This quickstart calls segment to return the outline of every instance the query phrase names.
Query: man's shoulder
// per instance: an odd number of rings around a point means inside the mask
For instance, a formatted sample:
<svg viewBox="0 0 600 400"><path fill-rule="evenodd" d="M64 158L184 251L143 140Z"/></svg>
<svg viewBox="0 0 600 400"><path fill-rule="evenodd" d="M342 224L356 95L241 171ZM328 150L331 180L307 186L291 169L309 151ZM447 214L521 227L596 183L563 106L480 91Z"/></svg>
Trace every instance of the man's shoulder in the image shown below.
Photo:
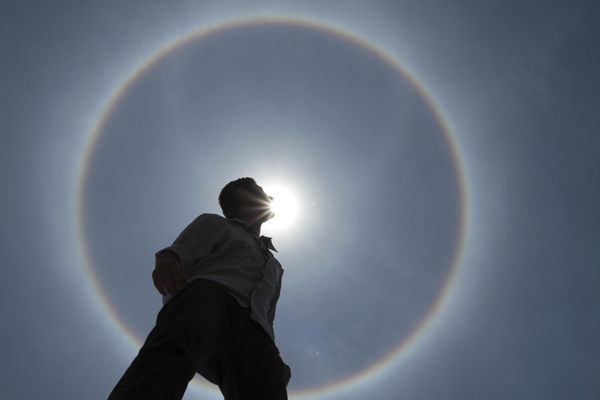
<svg viewBox="0 0 600 400"><path fill-rule="evenodd" d="M206 223L222 225L228 225L230 222L224 217L217 214L208 213L204 213L200 215L194 220L194 223Z"/></svg>
<svg viewBox="0 0 600 400"><path fill-rule="evenodd" d="M197 217L187 226L186 230L190 231L191 230L196 231L213 232L229 230L231 222L225 218L219 215L215 214L207 213L203 213Z"/></svg>

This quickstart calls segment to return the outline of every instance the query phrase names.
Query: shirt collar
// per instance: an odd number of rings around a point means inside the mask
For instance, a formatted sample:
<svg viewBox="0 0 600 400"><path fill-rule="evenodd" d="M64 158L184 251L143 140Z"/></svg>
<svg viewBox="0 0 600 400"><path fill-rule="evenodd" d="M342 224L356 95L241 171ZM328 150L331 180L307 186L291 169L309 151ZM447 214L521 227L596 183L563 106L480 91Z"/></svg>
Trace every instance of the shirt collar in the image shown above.
<svg viewBox="0 0 600 400"><path fill-rule="evenodd" d="M265 244L268 249L273 251L278 252L275 248L272 243L272 238L265 236L259 236L257 232L246 222L240 219L236 218L230 218L229 220L234 222L238 224L241 228L255 237L259 239L259 241Z"/></svg>
<svg viewBox="0 0 600 400"><path fill-rule="evenodd" d="M274 250L272 251L278 252L275 248L272 243L272 238L270 237L264 236L260 236L260 240L265 243L265 244L269 250Z"/></svg>

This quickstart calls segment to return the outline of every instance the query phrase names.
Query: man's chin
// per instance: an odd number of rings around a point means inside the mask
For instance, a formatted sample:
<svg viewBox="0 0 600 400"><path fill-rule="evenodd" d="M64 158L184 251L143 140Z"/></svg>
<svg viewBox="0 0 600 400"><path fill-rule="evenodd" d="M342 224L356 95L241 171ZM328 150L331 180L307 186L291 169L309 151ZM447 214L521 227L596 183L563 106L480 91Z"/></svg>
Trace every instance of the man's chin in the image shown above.
<svg viewBox="0 0 600 400"><path fill-rule="evenodd" d="M264 211L261 217L262 217L262 221L263 223L267 222L273 218L275 217L275 213L273 210L269 209L265 211Z"/></svg>
<svg viewBox="0 0 600 400"><path fill-rule="evenodd" d="M272 219L276 216L276 213L273 211L269 211L266 216L265 222L266 222Z"/></svg>

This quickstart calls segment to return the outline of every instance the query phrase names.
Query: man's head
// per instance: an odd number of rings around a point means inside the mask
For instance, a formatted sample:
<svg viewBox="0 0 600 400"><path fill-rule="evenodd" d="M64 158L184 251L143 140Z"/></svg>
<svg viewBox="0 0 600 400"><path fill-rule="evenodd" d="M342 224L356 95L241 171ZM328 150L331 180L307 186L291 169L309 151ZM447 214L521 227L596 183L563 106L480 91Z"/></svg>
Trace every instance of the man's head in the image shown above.
<svg viewBox="0 0 600 400"><path fill-rule="evenodd" d="M253 178L245 177L228 183L221 191L218 201L226 218L239 218L244 220L251 219L248 223L263 223L271 219L274 215L270 208L272 200L256 182Z"/></svg>

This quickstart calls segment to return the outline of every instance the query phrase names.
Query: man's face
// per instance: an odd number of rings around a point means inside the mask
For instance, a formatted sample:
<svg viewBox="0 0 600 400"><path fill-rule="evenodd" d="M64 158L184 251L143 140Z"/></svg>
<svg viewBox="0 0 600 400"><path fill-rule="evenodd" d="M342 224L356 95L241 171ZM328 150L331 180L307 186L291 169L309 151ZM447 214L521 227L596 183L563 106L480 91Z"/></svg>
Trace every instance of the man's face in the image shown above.
<svg viewBox="0 0 600 400"><path fill-rule="evenodd" d="M271 208L273 198L266 194L261 186L255 185L251 191L245 190L244 189L240 190L240 194L242 202L247 210L262 222L266 222L275 216L275 215Z"/></svg>

